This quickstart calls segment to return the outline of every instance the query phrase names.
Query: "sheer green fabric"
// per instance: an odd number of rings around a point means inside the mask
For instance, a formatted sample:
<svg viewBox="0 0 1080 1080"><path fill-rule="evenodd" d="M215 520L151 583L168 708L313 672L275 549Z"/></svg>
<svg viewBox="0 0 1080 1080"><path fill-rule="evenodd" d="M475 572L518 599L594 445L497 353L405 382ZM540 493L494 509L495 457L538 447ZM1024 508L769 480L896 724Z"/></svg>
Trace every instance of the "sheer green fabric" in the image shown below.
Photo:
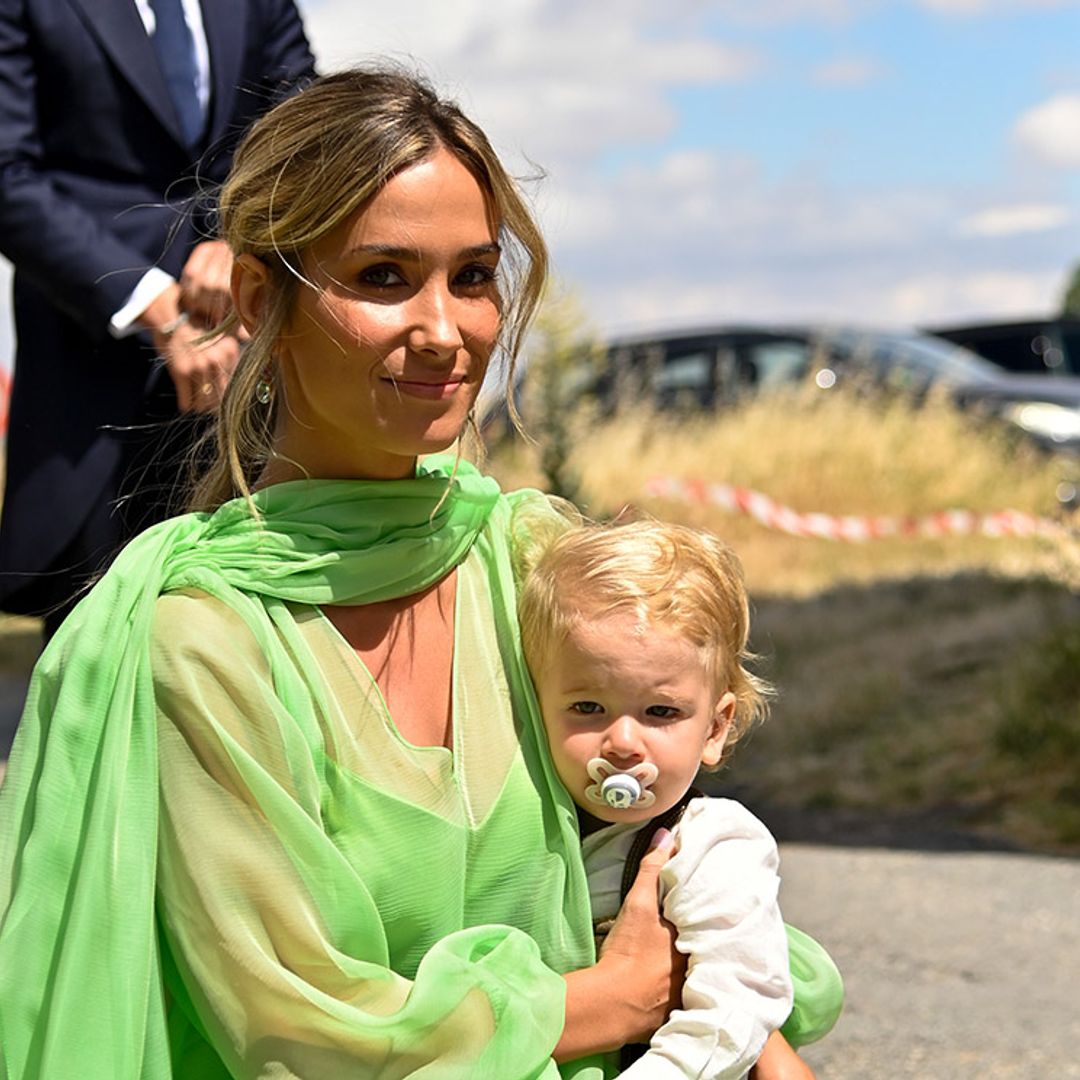
<svg viewBox="0 0 1080 1080"><path fill-rule="evenodd" d="M238 1077L557 1076L549 1055L562 1027L563 972L592 962L591 928L574 813L542 747L532 692L519 651L507 537L513 501L471 468L442 459L402 482L296 482L258 493L261 522L241 502L163 523L135 540L61 628L38 664L0 801L0 1076L97 1078ZM315 606L376 601L421 590L459 566L453 749L410 747L399 738L369 677ZM599 1066L583 1061L562 1075L600 1077Z"/></svg>
<svg viewBox="0 0 1080 1080"><path fill-rule="evenodd" d="M822 1039L834 1027L842 1012L844 1001L843 981L839 970L829 954L814 938L789 924L785 924L788 939L789 959L794 991L794 1000L791 1013L781 1029L782 1034L796 1048Z"/></svg>

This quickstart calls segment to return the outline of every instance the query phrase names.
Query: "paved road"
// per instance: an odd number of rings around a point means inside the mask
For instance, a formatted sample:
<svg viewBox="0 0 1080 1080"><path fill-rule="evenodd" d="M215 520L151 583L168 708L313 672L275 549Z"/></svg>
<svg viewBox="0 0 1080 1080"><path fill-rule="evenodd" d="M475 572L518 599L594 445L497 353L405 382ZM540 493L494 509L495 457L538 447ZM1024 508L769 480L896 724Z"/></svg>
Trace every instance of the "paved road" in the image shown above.
<svg viewBox="0 0 1080 1080"><path fill-rule="evenodd" d="M803 1052L822 1080L1058 1080L1080 1076L1080 861L998 852L925 852L781 844L784 917L818 936L830 949L846 976L847 1006L837 1026L825 1040Z"/></svg>

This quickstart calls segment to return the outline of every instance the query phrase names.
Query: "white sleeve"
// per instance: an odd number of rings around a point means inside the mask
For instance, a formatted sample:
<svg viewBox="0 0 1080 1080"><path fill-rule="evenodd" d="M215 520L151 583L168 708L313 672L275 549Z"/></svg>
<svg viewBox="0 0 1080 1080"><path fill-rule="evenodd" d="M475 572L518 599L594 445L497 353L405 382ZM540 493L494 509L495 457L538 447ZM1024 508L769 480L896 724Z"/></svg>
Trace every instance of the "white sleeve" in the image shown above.
<svg viewBox="0 0 1080 1080"><path fill-rule="evenodd" d="M115 338L125 338L141 329L136 321L155 299L175 283L175 279L169 274L157 267L152 267L147 270L121 308L113 314L109 324L109 332Z"/></svg>
<svg viewBox="0 0 1080 1080"><path fill-rule="evenodd" d="M736 1080L746 1074L759 1055L769 1034L783 1023L791 1010L792 994L786 935L777 900L779 857L773 837L755 816L733 800L708 798L692 801L677 829L678 849L661 873L664 915L677 929L677 948L688 956L688 972L683 991L683 1008L675 1011L653 1037L648 1052L620 1075L628 1080L678 1080L690 1076L706 1080Z"/></svg>

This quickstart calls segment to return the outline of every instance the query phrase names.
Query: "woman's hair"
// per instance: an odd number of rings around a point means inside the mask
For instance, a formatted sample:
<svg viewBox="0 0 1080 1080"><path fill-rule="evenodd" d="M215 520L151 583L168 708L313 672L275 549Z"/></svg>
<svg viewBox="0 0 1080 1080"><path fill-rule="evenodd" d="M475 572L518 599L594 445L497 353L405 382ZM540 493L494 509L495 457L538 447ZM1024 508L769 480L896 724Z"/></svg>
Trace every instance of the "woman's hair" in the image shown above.
<svg viewBox="0 0 1080 1080"><path fill-rule="evenodd" d="M748 650L749 606L741 563L728 546L709 532L652 520L639 520L626 523L592 524L568 528L551 541L526 571L519 598L519 617L525 654L534 676L549 662L552 652L577 625L630 611L644 627L683 637L700 650L703 665L717 695L730 691L736 697L736 710L725 746L725 755L748 729L766 716L771 687L744 667L753 656Z"/></svg>
<svg viewBox="0 0 1080 1080"><path fill-rule="evenodd" d="M416 75L385 69L354 69L322 77L263 116L242 140L219 198L220 234L236 255L253 254L265 263L268 273L260 322L245 349L226 393L216 422L214 460L197 484L191 501L193 509L212 509L236 495L249 495L250 486L270 454L277 401L268 407L256 400L260 383L275 373L274 349L290 317L300 288L315 288L302 273L302 258L307 248L370 202L394 176L445 148L471 172L489 200L502 253L498 278L502 311L499 345L506 355L507 386L511 386L515 360L542 293L547 273L547 251L542 235L513 178L506 171L482 130ZM235 329L237 317L234 312L223 329Z"/></svg>

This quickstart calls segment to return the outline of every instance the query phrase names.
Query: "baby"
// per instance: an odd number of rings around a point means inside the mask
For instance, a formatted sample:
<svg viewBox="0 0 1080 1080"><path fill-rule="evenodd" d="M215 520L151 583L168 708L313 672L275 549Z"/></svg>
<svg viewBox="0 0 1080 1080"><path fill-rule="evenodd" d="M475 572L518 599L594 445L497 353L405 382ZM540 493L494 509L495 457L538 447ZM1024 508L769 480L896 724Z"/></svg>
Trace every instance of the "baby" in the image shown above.
<svg viewBox="0 0 1080 1080"><path fill-rule="evenodd" d="M839 974L823 949L798 931L784 928L778 905L778 855L773 837L759 820L734 800L705 797L691 787L700 767L716 769L745 731L764 714L768 688L747 670L748 605L740 562L726 546L708 533L658 522L641 521L622 525L572 527L547 546L526 573L519 604L524 649L536 686L555 768L579 809L593 918L600 925L615 916L650 838L661 825L673 829L678 848L661 873L664 916L676 927L678 948L689 956L682 1003L623 1076L741 1078L749 1072L769 1039L769 1068L763 1058L759 1075L811 1075L780 1036L769 1038L778 1028L796 1045L821 1037L835 1022L843 1001ZM793 1011L792 970L797 978Z"/></svg>

